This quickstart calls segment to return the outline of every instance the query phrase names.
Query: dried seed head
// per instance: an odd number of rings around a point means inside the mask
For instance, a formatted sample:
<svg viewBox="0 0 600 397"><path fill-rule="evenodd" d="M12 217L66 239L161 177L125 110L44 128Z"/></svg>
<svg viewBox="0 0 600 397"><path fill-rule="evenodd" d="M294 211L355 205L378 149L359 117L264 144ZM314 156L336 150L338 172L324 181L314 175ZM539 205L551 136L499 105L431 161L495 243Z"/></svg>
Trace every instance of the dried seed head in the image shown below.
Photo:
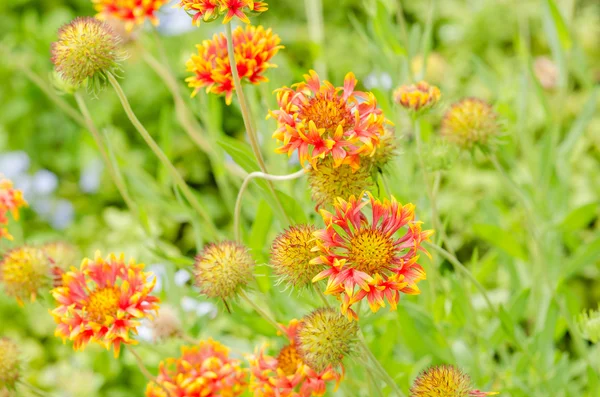
<svg viewBox="0 0 600 397"><path fill-rule="evenodd" d="M21 304L26 300L34 301L39 293L44 289L49 288L50 284L51 261L43 250L28 246L24 246L7 252L0 264L0 281L3 285L7 295L12 296Z"/></svg>
<svg viewBox="0 0 600 397"><path fill-rule="evenodd" d="M200 289L201 293L211 298L229 299L236 296L240 290L246 286L252 278L254 262L246 247L240 244L228 241L218 243L214 243L206 246L202 252L197 256L194 265L195 285Z"/></svg>
<svg viewBox="0 0 600 397"><path fill-rule="evenodd" d="M119 67L118 63L124 58L124 54L120 48L120 39L106 23L90 17L79 17L68 24L62 26L58 32L58 40L52 44L52 61L60 77L73 86L79 87L88 81L88 88L93 90L99 87L106 79L106 73L118 71Z"/></svg>
<svg viewBox="0 0 600 397"><path fill-rule="evenodd" d="M151 326L153 338L156 341L170 338L175 336L182 332L182 324L175 309L168 305L164 305L159 308L158 316L152 321Z"/></svg>
<svg viewBox="0 0 600 397"><path fill-rule="evenodd" d="M328 366L335 367L341 364L344 357L353 352L357 340L358 326L356 322L351 322L338 311L332 308L322 308L314 311L301 320L297 335L297 342L298 352L303 361L317 372L324 371Z"/></svg>
<svg viewBox="0 0 600 397"><path fill-rule="evenodd" d="M292 226L278 236L273 242L271 249L271 264L275 272L282 282L286 282L290 286L300 288L312 284L312 279L319 271L319 267L310 263L317 255L311 250L315 246L313 233L317 230L313 225L300 224Z"/></svg>
<svg viewBox="0 0 600 397"><path fill-rule="evenodd" d="M19 371L20 367L19 356L19 351L17 345L8 338L0 338L0 396L6 390L9 396L12 389L13 391L20 376Z"/></svg>
<svg viewBox="0 0 600 397"><path fill-rule="evenodd" d="M481 397L498 394L494 392L482 392L472 388L470 377L454 366L450 365L442 365L429 368L421 373L414 382L410 390L410 397Z"/></svg>
<svg viewBox="0 0 600 397"><path fill-rule="evenodd" d="M499 126L497 120L497 115L489 104L482 100L477 98L466 98L450 106L451 107L446 113L442 122L441 133L444 138L464 149L471 149L477 146L487 146L499 132Z"/></svg>

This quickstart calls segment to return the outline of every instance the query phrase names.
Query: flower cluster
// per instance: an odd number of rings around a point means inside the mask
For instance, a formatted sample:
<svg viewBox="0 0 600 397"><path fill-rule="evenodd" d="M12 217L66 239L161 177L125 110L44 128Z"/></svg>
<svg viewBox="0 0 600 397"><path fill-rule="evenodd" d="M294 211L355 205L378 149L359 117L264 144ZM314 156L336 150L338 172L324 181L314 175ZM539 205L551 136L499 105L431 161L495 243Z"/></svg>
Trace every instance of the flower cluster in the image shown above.
<svg viewBox="0 0 600 397"><path fill-rule="evenodd" d="M223 33L214 35L212 40L204 40L201 45L197 45L198 55L193 55L186 63L187 71L192 72L194 75L186 79L188 86L194 89L192 97L204 86L207 92L219 95L225 95L227 104L231 103L234 87L233 76L228 57L227 40ZM245 28L237 27L233 33L233 38L235 57L238 74L241 80L253 84L258 84L269 80L264 75L267 69L276 67L276 65L269 62L283 46L279 45L281 39L269 29L265 30L262 26L249 26Z"/></svg>
<svg viewBox="0 0 600 397"><path fill-rule="evenodd" d="M199 25L202 20L206 22L213 21L224 14L223 23L228 23L234 16L247 24L251 23L246 13L258 14L268 10L268 6L266 2L250 0L180 0L178 6L189 13L193 13L192 23Z"/></svg>
<svg viewBox="0 0 600 397"><path fill-rule="evenodd" d="M421 246L434 232L430 230L422 231L420 222L415 221L415 207L411 204L401 205L393 198L380 201L368 193L368 201L361 201L362 196L351 196L348 201L339 198L334 205L334 214L325 210L320 211L325 223L325 228L315 232L317 249L321 255L312 262L327 267L315 277L312 281L328 280L325 292L339 297L342 302L342 312L350 318L359 318L350 307L366 297L373 313L385 306L386 299L394 311L401 293L412 294L420 293L417 283L426 277L424 269L417 263L419 251L428 252ZM362 210L368 205L372 206L369 218ZM401 229L405 234L396 236Z"/></svg>
<svg viewBox="0 0 600 397"><path fill-rule="evenodd" d="M441 96L441 93L438 87L429 85L426 81L422 81L413 85L404 85L397 88L393 93L394 101L405 108L417 112L423 111L434 106L439 100Z"/></svg>
<svg viewBox="0 0 600 397"><path fill-rule="evenodd" d="M284 87L277 90L278 110L269 111L269 116L277 121L278 127L272 137L283 144L276 151L290 155L297 151L301 163L309 162L316 169L319 161L331 155L335 168L346 163L354 169L359 169L361 157L372 156L378 148L381 137L384 133L384 125L389 122L378 107L375 97L372 93L355 91L357 81L353 73L348 73L345 78L343 87L335 87L328 81L321 82L316 72L310 70L309 75L304 76L306 81L298 83L290 87Z"/></svg>
<svg viewBox="0 0 600 397"><path fill-rule="evenodd" d="M254 355L249 356L251 377L249 386L255 397L300 397L321 396L325 394L328 382L335 381L338 385L342 378L342 374L331 365L319 371L309 366L301 356L298 344L298 332L301 322L293 319L285 329L289 344L281 348L277 356L273 357L265 354L265 347L257 349Z"/></svg>
<svg viewBox="0 0 600 397"><path fill-rule="evenodd" d="M60 78L74 87L78 87L89 81L88 88L95 89L105 80L107 73L111 73L119 70L119 61L123 59L124 55L119 46L121 39L113 31L108 24L91 17L78 17L68 24L62 26L58 32L58 40L52 44L52 61Z"/></svg>
<svg viewBox="0 0 600 397"><path fill-rule="evenodd" d="M141 25L148 19L153 25L158 25L158 20L156 13L160 8L168 2L168 0L93 0L95 8L98 12L97 19L104 19L112 17L125 22L125 27L127 31L131 31L136 25Z"/></svg>
<svg viewBox="0 0 600 397"><path fill-rule="evenodd" d="M0 175L0 239L5 238L12 240L12 236L4 226L8 224L8 218L7 214L10 213L15 220L19 220L19 208L27 206L27 202L23 199L22 190L14 189L12 181L4 178Z"/></svg>
<svg viewBox="0 0 600 397"><path fill-rule="evenodd" d="M155 382L150 382L146 389L146 397L193 396L215 397L222 396L235 397L241 395L246 388L246 370L242 369L240 361L229 357L229 349L218 342L209 339L201 341L196 345L182 347L180 358L170 358L160 364L159 373Z"/></svg>
<svg viewBox="0 0 600 397"><path fill-rule="evenodd" d="M152 274L143 272L144 266L132 260L128 263L125 262L124 255L116 256L112 253L105 261L97 251L94 260L84 259L79 269L74 269L62 275L62 286L55 288L51 292L59 306L50 312L57 324L55 335L73 341L74 350L82 350L90 342L96 342L107 349L114 348L115 358L119 355L121 344L137 344L130 334L136 334L141 318L153 318L152 313L158 310L159 299L151 294L156 281Z"/></svg>
<svg viewBox="0 0 600 397"><path fill-rule="evenodd" d="M472 388L470 377L454 366L448 365L440 365L442 366L431 367L421 373L414 382L410 390L410 397L445 397L449 396L456 397L482 397L499 394L496 392L482 392Z"/></svg>
<svg viewBox="0 0 600 397"><path fill-rule="evenodd" d="M37 296L49 286L51 269L51 262L47 255L40 249L28 246L25 246L8 251L0 262L0 280L7 295L14 297L21 306L25 300L35 301Z"/></svg>

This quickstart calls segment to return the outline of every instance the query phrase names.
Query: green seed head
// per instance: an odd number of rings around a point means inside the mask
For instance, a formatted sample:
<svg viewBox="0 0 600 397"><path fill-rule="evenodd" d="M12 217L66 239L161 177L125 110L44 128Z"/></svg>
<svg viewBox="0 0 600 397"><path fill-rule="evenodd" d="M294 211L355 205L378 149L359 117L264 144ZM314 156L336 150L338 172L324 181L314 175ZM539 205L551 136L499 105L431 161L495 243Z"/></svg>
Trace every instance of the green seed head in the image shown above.
<svg viewBox="0 0 600 397"><path fill-rule="evenodd" d="M19 359L19 352L16 344L7 338L0 338L0 396L3 390L13 391L19 379L19 368L20 364Z"/></svg>

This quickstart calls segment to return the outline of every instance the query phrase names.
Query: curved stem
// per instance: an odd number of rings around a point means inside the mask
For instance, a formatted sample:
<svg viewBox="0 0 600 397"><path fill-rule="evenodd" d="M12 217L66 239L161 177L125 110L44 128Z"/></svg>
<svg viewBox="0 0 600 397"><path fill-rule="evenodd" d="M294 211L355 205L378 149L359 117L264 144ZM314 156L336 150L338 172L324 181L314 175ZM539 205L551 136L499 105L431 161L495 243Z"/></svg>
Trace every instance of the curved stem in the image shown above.
<svg viewBox="0 0 600 397"><path fill-rule="evenodd" d="M361 331L359 331L358 336L359 343L371 363L383 381L385 381L398 397L406 397L403 393L399 388L396 383L377 359L368 346Z"/></svg>
<svg viewBox="0 0 600 397"><path fill-rule="evenodd" d="M165 386L158 382L157 378L152 375L146 367L143 360L135 350L129 345L125 345L127 350L133 355L139 368L142 373L147 379L149 382L153 382L163 389L167 396L171 396L169 392L165 387Z"/></svg>
<svg viewBox="0 0 600 397"><path fill-rule="evenodd" d="M175 335L187 343L191 345L197 345L198 343L198 341L196 340L188 334L182 331L180 331Z"/></svg>
<svg viewBox="0 0 600 397"><path fill-rule="evenodd" d="M320 289L316 283L313 283L313 287L316 293L319 297L323 303L325 307L331 307L331 306L327 300L326 297Z"/></svg>
<svg viewBox="0 0 600 397"><path fill-rule="evenodd" d="M179 187L188 202L204 220L206 222L205 226L209 231L212 237L218 236L218 232L210 216L197 199L183 178L161 149L138 119L131 107L128 100L119 83L111 73L107 73L108 80L115 90L128 117L134 126L151 149L167 169L170 173L174 181Z"/></svg>
<svg viewBox="0 0 600 397"><path fill-rule="evenodd" d="M235 238L237 241L241 241L240 218L243 195L252 179L259 178L265 179L269 181L283 181L296 179L302 177L306 171L304 168L292 174L286 175L272 175L261 172L253 172L247 175L240 188L236 201L234 212L234 228Z"/></svg>
<svg viewBox="0 0 600 397"><path fill-rule="evenodd" d="M245 128L254 154L262 173L269 174L260 149L257 135L254 129L254 125L251 112L248 105L243 89L237 68L235 56L235 51L233 43L232 22L228 22L225 27L225 31L227 42L228 56L233 78L235 91L239 101ZM287 220L288 224L292 223L277 195L272 183L269 180L268 185L270 190L274 197L279 209Z"/></svg>
<svg viewBox="0 0 600 397"><path fill-rule="evenodd" d="M240 290L239 296L244 300L264 319L274 326L277 330L281 332L285 335L286 331L273 317L263 310L263 308L254 302L247 294L244 290Z"/></svg>
<svg viewBox="0 0 600 397"><path fill-rule="evenodd" d="M92 135L100 152L111 177L123 199L131 211L135 213L136 207L128 192L125 184L120 174L112 162L108 153L105 148L100 134L93 120L85 102L82 96L78 91L74 95L75 99L84 118L86 127Z"/></svg>

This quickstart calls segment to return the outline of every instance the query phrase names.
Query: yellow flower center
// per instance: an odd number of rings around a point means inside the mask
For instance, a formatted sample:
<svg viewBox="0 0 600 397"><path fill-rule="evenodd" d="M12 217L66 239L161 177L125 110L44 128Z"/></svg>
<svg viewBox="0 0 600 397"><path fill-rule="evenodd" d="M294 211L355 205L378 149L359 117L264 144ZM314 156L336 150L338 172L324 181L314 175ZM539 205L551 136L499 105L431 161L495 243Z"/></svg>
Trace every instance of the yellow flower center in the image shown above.
<svg viewBox="0 0 600 397"><path fill-rule="evenodd" d="M300 119L314 122L317 128L323 128L329 132L334 133L338 125L342 124L345 129L353 123L354 117L347 107L346 102L339 98L327 98L322 94L317 94L315 97L311 98L307 104L301 107L299 114Z"/></svg>
<svg viewBox="0 0 600 397"><path fill-rule="evenodd" d="M86 308L90 319L97 323L104 323L107 316L115 316L117 311L120 297L120 289L117 287L106 287L92 293L88 301Z"/></svg>
<svg viewBox="0 0 600 397"><path fill-rule="evenodd" d="M351 240L348 255L349 261L356 269L371 275L379 272L389 265L394 255L394 248L392 240L377 230L367 229L358 232Z"/></svg>
<svg viewBox="0 0 600 397"><path fill-rule="evenodd" d="M282 348L277 358L278 362L278 369L282 370L285 375L294 375L297 370L299 365L303 364L302 360L299 355L297 349L293 346L289 345Z"/></svg>

